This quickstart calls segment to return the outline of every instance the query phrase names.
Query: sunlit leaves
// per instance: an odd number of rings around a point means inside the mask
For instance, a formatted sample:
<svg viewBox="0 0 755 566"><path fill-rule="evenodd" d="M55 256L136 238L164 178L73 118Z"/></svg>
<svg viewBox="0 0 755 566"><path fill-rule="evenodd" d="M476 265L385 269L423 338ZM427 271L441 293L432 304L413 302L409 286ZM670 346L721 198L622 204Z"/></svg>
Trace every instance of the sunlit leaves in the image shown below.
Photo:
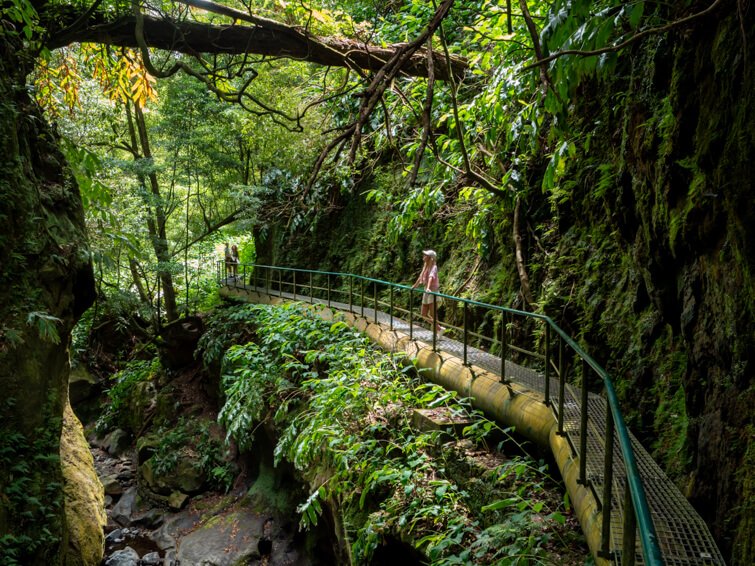
<svg viewBox="0 0 755 566"><path fill-rule="evenodd" d="M60 116L61 110L65 108L72 113L79 105L79 89L81 77L77 59L70 50L62 50L56 54L39 58L34 78L34 91L37 102L47 111L49 115L55 117Z"/></svg>
<svg viewBox="0 0 755 566"><path fill-rule="evenodd" d="M123 103L132 102L140 107L144 107L148 101L155 101L157 97L157 92L155 88L155 79L147 71L140 54L135 50L127 48L121 48L115 52L107 46L84 46L85 61L92 66L92 75L99 83L104 92L111 100Z"/></svg>

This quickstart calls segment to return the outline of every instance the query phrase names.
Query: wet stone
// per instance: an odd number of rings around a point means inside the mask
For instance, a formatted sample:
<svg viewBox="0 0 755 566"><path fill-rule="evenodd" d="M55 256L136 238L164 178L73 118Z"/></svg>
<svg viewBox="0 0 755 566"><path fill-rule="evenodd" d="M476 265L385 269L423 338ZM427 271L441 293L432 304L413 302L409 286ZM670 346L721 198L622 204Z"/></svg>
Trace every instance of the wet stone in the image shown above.
<svg viewBox="0 0 755 566"><path fill-rule="evenodd" d="M139 556L137 552L129 546L123 549L116 551L106 559L105 566L139 566Z"/></svg>
<svg viewBox="0 0 755 566"><path fill-rule="evenodd" d="M108 534L105 538L106 545L116 544L121 542L126 539L122 529L115 529Z"/></svg>
<svg viewBox="0 0 755 566"><path fill-rule="evenodd" d="M158 552L150 552L142 557L141 562L142 566L158 566L161 562L160 556Z"/></svg>

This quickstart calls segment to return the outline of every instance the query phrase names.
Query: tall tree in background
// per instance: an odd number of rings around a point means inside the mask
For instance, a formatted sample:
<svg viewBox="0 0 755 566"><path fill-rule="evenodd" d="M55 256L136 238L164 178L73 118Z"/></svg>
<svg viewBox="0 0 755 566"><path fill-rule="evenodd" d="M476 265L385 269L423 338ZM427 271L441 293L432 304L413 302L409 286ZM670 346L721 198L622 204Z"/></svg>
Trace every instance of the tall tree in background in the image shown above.
<svg viewBox="0 0 755 566"><path fill-rule="evenodd" d="M0 380L5 396L2 409L3 436L17 439L15 456L24 461L44 462L30 471L22 497L0 504L0 529L4 553L12 546L20 562L30 564L62 564L65 560L66 525L57 452L70 368L67 349L72 326L94 299L94 282L85 232L81 197L74 176L58 146L58 139L30 95L27 81L37 62L49 58L49 50L81 41L137 47L149 65L150 46L195 57L193 64L164 60L162 68L151 67L154 75L167 76L180 70L195 76L220 96L267 111L244 93L254 71L247 54L296 57L327 65L337 65L353 69L372 68L380 75L379 84L389 81L399 72L420 73L426 69L425 59L410 48L373 48L351 40L326 41L299 29L246 13L222 15L226 8L209 2L172 2L146 8L135 2L104 1L70 4L66 2L13 0L4 3L0 12L0 176L0 217L3 227L0 255L2 294L0 338ZM224 17L224 25L216 25L186 9L188 4L202 5ZM11 467L0 470L0 489L3 493L18 480ZM160 219L155 217L155 243L164 255ZM144 142L139 139L139 155L149 155ZM214 60L203 60L201 53L216 54ZM139 119L135 112L135 131L139 137ZM240 53L239 65L228 57ZM237 20L246 25L230 25Z"/></svg>

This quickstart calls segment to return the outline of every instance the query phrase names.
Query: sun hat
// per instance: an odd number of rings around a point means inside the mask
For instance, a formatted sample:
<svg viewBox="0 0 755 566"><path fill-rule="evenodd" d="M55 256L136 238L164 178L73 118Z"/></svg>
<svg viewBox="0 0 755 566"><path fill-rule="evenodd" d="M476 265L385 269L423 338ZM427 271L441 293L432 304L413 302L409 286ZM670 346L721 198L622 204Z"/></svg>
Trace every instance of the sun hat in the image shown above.
<svg viewBox="0 0 755 566"><path fill-rule="evenodd" d="M425 255L430 257L434 260L438 259L437 258L437 255L435 251L430 249L431 250L425 250L422 252L424 256Z"/></svg>

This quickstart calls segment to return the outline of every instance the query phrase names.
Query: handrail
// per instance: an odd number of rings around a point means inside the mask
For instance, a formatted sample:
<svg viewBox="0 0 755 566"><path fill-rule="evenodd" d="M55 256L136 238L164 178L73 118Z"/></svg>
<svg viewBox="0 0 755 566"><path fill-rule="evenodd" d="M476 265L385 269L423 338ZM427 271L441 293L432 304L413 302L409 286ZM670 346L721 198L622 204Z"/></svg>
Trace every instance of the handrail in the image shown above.
<svg viewBox="0 0 755 566"><path fill-rule="evenodd" d="M390 314L393 322L393 298L395 289L409 291L409 307L410 337L413 329L412 292L429 293L434 299L441 298L464 304L464 337L468 334L466 313L469 306L492 310L505 314L529 318L546 324L545 341L545 368L546 386L545 403L551 405L549 397L549 373L553 366L550 356L550 328L560 338L559 363L560 369L564 343L582 360L583 367L581 385L582 390L580 456L580 483L587 486L590 481L585 474L586 448L585 436L587 417L587 367L593 370L604 383L609 410L607 416L605 466L608 476L612 476L613 442L613 429L615 428L626 471L628 496L626 504L632 507L633 514L625 510L624 549L623 561L627 563L634 560L625 554L634 552L634 526L628 522L631 514L636 521L645 564L659 566L664 564L647 500L627 429L612 380L606 370L548 316L490 304L437 292L426 291L401 284L355 274L256 264L241 264L245 281L248 267L257 270L270 270L270 278L265 280L268 284L272 283L272 272L279 271L278 292L283 294L283 286L293 283L283 281L281 273L293 273L294 297L298 286L313 292L312 275L327 277L327 288L328 306L331 301L331 277L350 280L349 295L349 307L353 310L353 281L374 283L373 302L377 306L377 284L392 289L391 295ZM601 555L610 556L608 537L610 526L611 492L612 477L606 477L603 484L609 486L603 495L603 537ZM563 392L559 394L558 421L558 434L568 434L563 428ZM218 282L230 282L225 262L218 261ZM310 274L309 285L296 282L296 273ZM558 369L559 389L563 391L565 383L565 371ZM502 317L501 346L505 349L506 319ZM433 350L436 346L437 310L433 322ZM363 313L365 306L363 287L360 305ZM502 376L504 380L505 360L502 352ZM465 364L467 344L465 340L464 345Z"/></svg>

